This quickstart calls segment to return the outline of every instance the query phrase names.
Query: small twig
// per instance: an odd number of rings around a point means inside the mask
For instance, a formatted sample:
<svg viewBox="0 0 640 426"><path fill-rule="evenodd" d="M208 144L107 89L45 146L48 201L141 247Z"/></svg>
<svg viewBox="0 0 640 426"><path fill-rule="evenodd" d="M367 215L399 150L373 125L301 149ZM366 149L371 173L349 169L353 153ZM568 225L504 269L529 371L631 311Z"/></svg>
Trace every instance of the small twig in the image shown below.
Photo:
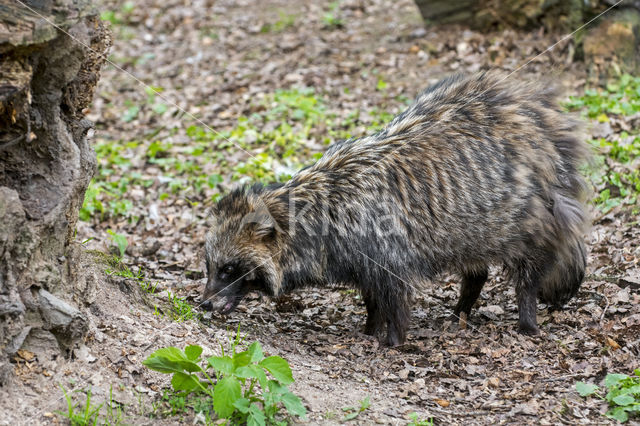
<svg viewBox="0 0 640 426"><path fill-rule="evenodd" d="M621 277L621 275L605 275L593 274L589 274L584 278L587 280L600 280L613 283L617 283L618 281Z"/></svg>
<svg viewBox="0 0 640 426"><path fill-rule="evenodd" d="M507 412L510 410L504 410L478 411L449 411L434 407L429 406L427 409L434 412L441 414L453 416L463 417L476 416L481 416L491 414L498 412Z"/></svg>
<svg viewBox="0 0 640 426"><path fill-rule="evenodd" d="M566 379L573 378L588 377L583 373L574 373L576 374L572 374L549 378L540 380L542 382L550 382L561 381Z"/></svg>
<svg viewBox="0 0 640 426"><path fill-rule="evenodd" d="M27 135L21 135L14 139L4 142L1 144L0 145L0 151L1 151L10 147L20 142L27 137L25 136Z"/></svg>
<svg viewBox="0 0 640 426"><path fill-rule="evenodd" d="M601 324L603 320L608 308L610 305L610 303L608 297L604 294L602 294L602 297L604 297L606 301L606 305L601 315L600 320L600 322Z"/></svg>
<svg viewBox="0 0 640 426"><path fill-rule="evenodd" d="M618 212L616 211L619 210L619 207L615 207L610 210L609 210L605 213L603 213L595 217L592 221L593 224L597 224L605 217L610 214L614 214Z"/></svg>

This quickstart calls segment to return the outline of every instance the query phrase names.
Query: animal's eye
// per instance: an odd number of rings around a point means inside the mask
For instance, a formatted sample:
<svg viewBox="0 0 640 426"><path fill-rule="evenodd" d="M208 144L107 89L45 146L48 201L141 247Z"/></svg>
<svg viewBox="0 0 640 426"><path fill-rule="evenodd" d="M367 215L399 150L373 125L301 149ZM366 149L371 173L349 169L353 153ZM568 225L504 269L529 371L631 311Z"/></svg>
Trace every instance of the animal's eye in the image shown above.
<svg viewBox="0 0 640 426"><path fill-rule="evenodd" d="M232 275L235 271L235 267L231 265L224 265L220 270L220 274L224 276L228 276Z"/></svg>

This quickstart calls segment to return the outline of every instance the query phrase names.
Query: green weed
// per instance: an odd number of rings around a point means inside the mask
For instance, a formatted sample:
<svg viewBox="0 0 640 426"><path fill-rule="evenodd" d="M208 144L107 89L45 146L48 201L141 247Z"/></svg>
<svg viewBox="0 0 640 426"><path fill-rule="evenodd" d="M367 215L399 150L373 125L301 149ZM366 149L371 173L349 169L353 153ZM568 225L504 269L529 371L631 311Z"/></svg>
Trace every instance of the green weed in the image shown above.
<svg viewBox="0 0 640 426"><path fill-rule="evenodd" d="M584 169L595 189L594 204L605 214L614 208L619 206L632 207L635 212L639 211L638 198L640 194L640 173L638 169L638 163L640 156L640 136L636 134L630 134L625 131L606 137L590 141L596 152L594 166ZM622 75L619 79L608 84L606 88L587 89L584 95L579 97L571 97L566 106L570 109L581 109L585 116L599 122L608 122L612 117L629 115L640 112L640 77L633 77L629 75Z"/></svg>
<svg viewBox="0 0 640 426"><path fill-rule="evenodd" d="M335 29L342 28L344 24L343 20L340 17L340 4L339 0L335 0L329 4L329 10L324 14L322 19L324 24L327 29Z"/></svg>
<svg viewBox="0 0 640 426"><path fill-rule="evenodd" d="M115 232L112 230L107 230L107 234L108 233L113 243L117 248L120 254L120 258L124 257L125 252L128 245L128 241L126 236Z"/></svg>
<svg viewBox="0 0 640 426"><path fill-rule="evenodd" d="M342 422L352 420L359 416L364 411L369 408L370 404L370 397L368 396L359 402L359 407L343 407L342 410L347 414L343 417Z"/></svg>
<svg viewBox="0 0 640 426"><path fill-rule="evenodd" d="M101 415L102 408L106 405L102 403L96 407L92 403L92 394L90 390L85 393L85 400L84 405L74 402L72 397L61 384L59 384L67 404L67 412L56 411L57 414L69 420L71 426L106 425L110 426L124 424L125 419L123 407L113 398L113 388L110 386L109 399L106 406L105 414ZM76 390L71 393L83 393L79 390Z"/></svg>
<svg viewBox="0 0 640 426"><path fill-rule="evenodd" d="M410 422L406 425L409 426L433 426L434 422L433 418L425 419L420 419L417 413L414 412L409 414Z"/></svg>
<svg viewBox="0 0 640 426"><path fill-rule="evenodd" d="M296 15L282 12L279 12L279 18L276 22L272 23L267 23L262 26L260 30L263 33L278 33L295 26Z"/></svg>
<svg viewBox="0 0 640 426"><path fill-rule="evenodd" d="M626 422L631 416L640 417L640 369L635 369L632 376L622 374L608 374L605 379L604 385L607 390L607 394L603 397L600 389L597 385L581 382L577 382L575 386L577 391L582 397L595 396L607 402L610 408L605 415L610 418L622 422Z"/></svg>
<svg viewBox="0 0 640 426"><path fill-rule="evenodd" d="M209 413L211 408L218 418L225 419L232 424L264 425L269 424L285 424L286 415L306 418L306 410L299 398L288 389L288 385L294 382L290 366L286 360L278 356L265 357L260 344L254 341L245 351L238 351L244 338L238 332L231 344L230 352L226 353L222 347L222 355L201 359L202 347L195 345L188 345L183 351L174 347L162 348L151 354L142 364L153 370L172 375L171 385L173 390L172 401L183 401L179 399L194 394L200 398L199 407ZM177 406L176 412L184 409L185 404Z"/></svg>
<svg viewBox="0 0 640 426"><path fill-rule="evenodd" d="M115 26L122 25L128 23L132 14L135 9L135 3L131 1L128 1L123 4L119 10L113 10L103 11L100 15L101 20L107 21Z"/></svg>
<svg viewBox="0 0 640 426"><path fill-rule="evenodd" d="M98 425L98 416L103 404L94 407L91 402L91 391L87 391L84 407L74 402L71 394L68 394L64 387L60 384L59 386L62 390L67 403L67 412L57 411L55 412L68 420L72 426Z"/></svg>
<svg viewBox="0 0 640 426"><path fill-rule="evenodd" d="M631 115L640 111L640 77L636 77L626 74L620 77L617 81L612 81L604 88L597 88L587 89L582 97L571 97L567 105L570 109L586 109L588 117L604 121L608 120L608 115Z"/></svg>
<svg viewBox="0 0 640 426"><path fill-rule="evenodd" d="M168 296L169 304L171 308L170 315L173 320L177 322L182 322L192 320L199 320L201 317L188 302L186 302L185 298L176 296L176 295L170 292L167 292Z"/></svg>

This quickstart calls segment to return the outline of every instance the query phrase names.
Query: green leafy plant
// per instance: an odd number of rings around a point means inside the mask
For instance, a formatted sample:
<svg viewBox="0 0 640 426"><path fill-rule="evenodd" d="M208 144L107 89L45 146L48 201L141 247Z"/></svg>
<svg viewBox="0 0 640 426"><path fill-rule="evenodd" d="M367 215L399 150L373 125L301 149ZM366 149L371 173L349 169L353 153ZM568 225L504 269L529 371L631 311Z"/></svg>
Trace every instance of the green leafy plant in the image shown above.
<svg viewBox="0 0 640 426"><path fill-rule="evenodd" d="M604 384L607 390L607 394L603 397L598 385L581 382L577 382L575 386L577 391L582 397L594 396L604 400L609 404L610 409L607 411L606 416L621 422L626 422L630 416L640 416L640 369L635 369L634 375L630 376L623 374L607 374Z"/></svg>
<svg viewBox="0 0 640 426"><path fill-rule="evenodd" d="M385 91L388 85L389 84L382 79L383 78L378 78L377 84L376 86L376 90L381 91Z"/></svg>
<svg viewBox="0 0 640 426"><path fill-rule="evenodd" d="M613 133L605 137L590 141L596 152L594 166L584 169L595 189L595 196L592 202L605 214L617 207L630 208L636 213L640 210L638 203L640 192L640 173L637 166L637 162L640 157L640 136L623 131L619 133ZM569 109L580 109L586 117L601 123L608 122L615 116L622 117L640 112L640 77L635 77L625 74L607 84L606 88L590 88L585 91L584 95L570 98L566 105Z"/></svg>
<svg viewBox="0 0 640 426"><path fill-rule="evenodd" d="M121 25L126 23L129 21L132 14L135 9L135 3L131 1L127 1L121 6L120 10L111 10L105 11L100 14L100 18L105 21L109 21L113 25Z"/></svg>
<svg viewBox="0 0 640 426"><path fill-rule="evenodd" d="M370 404L370 397L368 396L359 402L359 407L343 407L342 409L346 414L342 421L347 421L352 420L359 416L364 411L369 408Z"/></svg>
<svg viewBox="0 0 640 426"><path fill-rule="evenodd" d="M121 259L124 256L126 249L128 246L128 241L126 236L115 232L112 230L107 230L108 235L109 234L112 241L118 249L120 254Z"/></svg>
<svg viewBox="0 0 640 426"><path fill-rule="evenodd" d="M592 88L585 90L584 96L576 97L571 97L567 105L570 109L586 109L587 115L591 118L595 118L601 121L608 121L608 115L631 115L640 111L640 77L635 77L628 74L623 74L619 79L609 82L605 88Z"/></svg>
<svg viewBox="0 0 640 426"><path fill-rule="evenodd" d="M159 115L164 114L168 110L168 106L160 100L158 95L164 91L164 88L160 87L154 87L150 86L144 88L147 95L147 98L146 102L153 112Z"/></svg>
<svg viewBox="0 0 640 426"><path fill-rule="evenodd" d="M172 375L171 383L173 391L185 395L196 393L204 394L211 398L214 411L219 418L226 419L233 424L261 425L270 424L285 424L281 411L283 406L288 414L302 418L306 418L306 410L299 398L287 388L294 381L290 367L286 360L278 356L265 357L259 342L254 342L245 351L237 351L242 340L239 331L231 345L231 353L226 354L223 347L221 356L212 356L205 360L201 359L202 347L195 345L188 345L183 351L174 347L162 348L151 354L142 364L153 370Z"/></svg>
<svg viewBox="0 0 640 426"><path fill-rule="evenodd" d="M94 214L98 212L102 215L104 212L104 206L100 198L100 194L103 188L99 185L95 184L92 179L85 193L84 202L82 207L79 213L79 219L85 221L89 221Z"/></svg>

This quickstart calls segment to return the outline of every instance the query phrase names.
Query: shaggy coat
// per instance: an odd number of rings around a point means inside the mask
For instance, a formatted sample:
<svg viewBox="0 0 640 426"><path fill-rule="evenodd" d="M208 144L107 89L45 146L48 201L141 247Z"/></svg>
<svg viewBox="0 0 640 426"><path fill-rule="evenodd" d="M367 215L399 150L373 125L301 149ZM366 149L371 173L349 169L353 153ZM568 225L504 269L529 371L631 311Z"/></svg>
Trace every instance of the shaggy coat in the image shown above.
<svg viewBox="0 0 640 426"><path fill-rule="evenodd" d="M405 341L413 295L441 272L455 272L461 276L460 299L453 311L469 313L487 278L489 265L503 264L516 290L520 332L537 335L536 298L558 308L576 293L584 277L586 262L583 234L587 223L583 202L585 185L577 170L587 152L576 121L559 110L556 91L550 86L523 82L494 73L482 73L470 76L451 76L424 90L407 110L398 115L388 126L374 135L334 143L317 163L300 171L283 185L241 187L220 200L213 210L215 222L206 239L207 286L204 295L211 308L227 313L233 310L248 291L259 290L274 297L303 287L339 284L353 287L361 291L368 313L365 331L373 335L386 330L385 344L398 345Z"/></svg>

